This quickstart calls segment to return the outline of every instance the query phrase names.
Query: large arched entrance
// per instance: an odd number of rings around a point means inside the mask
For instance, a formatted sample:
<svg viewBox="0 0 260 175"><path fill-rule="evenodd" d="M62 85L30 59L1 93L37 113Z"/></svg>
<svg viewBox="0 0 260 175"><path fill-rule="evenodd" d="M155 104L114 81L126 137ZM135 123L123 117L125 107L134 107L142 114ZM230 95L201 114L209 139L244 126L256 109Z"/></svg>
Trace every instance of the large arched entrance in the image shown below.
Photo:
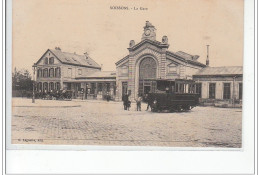
<svg viewBox="0 0 260 175"><path fill-rule="evenodd" d="M144 58L140 63L139 68L139 86L138 93L143 96L145 94L149 93L155 86L156 85L152 84L151 79L155 79L157 74L157 67L156 62L153 58L147 57L148 58Z"/></svg>

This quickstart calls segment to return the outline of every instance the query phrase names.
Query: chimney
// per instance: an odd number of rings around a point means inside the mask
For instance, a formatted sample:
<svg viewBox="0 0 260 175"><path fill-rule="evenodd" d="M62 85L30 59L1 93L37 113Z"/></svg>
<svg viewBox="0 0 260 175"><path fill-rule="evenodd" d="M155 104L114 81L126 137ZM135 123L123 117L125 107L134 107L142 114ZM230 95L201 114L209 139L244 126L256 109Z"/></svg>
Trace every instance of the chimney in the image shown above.
<svg viewBox="0 0 260 175"><path fill-rule="evenodd" d="M57 50L61 51L60 47L55 47L55 50Z"/></svg>
<svg viewBox="0 0 260 175"><path fill-rule="evenodd" d="M84 54L86 59L90 58L89 57L88 53L86 51Z"/></svg>
<svg viewBox="0 0 260 175"><path fill-rule="evenodd" d="M209 66L209 45L207 45L207 53L206 66Z"/></svg>
<svg viewBox="0 0 260 175"><path fill-rule="evenodd" d="M101 64L101 72L103 69L103 64Z"/></svg>

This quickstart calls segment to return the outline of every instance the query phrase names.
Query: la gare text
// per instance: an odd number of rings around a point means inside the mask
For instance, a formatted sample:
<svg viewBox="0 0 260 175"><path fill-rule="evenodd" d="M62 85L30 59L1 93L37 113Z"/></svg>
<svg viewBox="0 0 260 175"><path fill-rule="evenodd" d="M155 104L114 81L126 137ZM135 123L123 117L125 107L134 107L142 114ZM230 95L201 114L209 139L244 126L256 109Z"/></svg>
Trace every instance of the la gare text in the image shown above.
<svg viewBox="0 0 260 175"><path fill-rule="evenodd" d="M110 6L110 9L113 10L145 10L143 11L148 10L148 8L142 7L135 7L121 6Z"/></svg>

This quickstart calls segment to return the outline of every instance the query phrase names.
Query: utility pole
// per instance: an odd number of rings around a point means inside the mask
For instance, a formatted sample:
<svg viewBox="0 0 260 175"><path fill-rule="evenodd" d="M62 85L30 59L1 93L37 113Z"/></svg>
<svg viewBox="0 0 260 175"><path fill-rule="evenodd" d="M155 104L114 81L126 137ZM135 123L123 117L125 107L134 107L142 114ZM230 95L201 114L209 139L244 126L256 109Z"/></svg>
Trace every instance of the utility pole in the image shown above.
<svg viewBox="0 0 260 175"><path fill-rule="evenodd" d="M33 67L32 65L33 69L33 90L32 99L32 103L35 103L35 72L36 64L34 63Z"/></svg>
<svg viewBox="0 0 260 175"><path fill-rule="evenodd" d="M209 66L209 46L211 45L206 45L207 47L207 53L206 66Z"/></svg>

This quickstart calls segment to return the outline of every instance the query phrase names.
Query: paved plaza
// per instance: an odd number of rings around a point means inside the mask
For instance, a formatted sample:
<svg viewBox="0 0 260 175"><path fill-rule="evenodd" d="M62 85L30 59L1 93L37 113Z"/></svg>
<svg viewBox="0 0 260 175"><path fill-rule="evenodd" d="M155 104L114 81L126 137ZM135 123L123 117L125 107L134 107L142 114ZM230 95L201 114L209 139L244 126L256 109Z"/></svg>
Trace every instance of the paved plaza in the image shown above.
<svg viewBox="0 0 260 175"><path fill-rule="evenodd" d="M122 102L111 102L93 100L89 101L74 100L70 101L36 100L36 104L32 104L30 99L13 98L12 125L12 144L62 144L85 145L106 145L149 146L197 147L241 147L242 139L242 108L236 108L197 107L188 112L172 113L154 113L150 111L145 111L146 103L142 103L142 111L135 111L135 104L132 104L130 111L124 111Z"/></svg>

